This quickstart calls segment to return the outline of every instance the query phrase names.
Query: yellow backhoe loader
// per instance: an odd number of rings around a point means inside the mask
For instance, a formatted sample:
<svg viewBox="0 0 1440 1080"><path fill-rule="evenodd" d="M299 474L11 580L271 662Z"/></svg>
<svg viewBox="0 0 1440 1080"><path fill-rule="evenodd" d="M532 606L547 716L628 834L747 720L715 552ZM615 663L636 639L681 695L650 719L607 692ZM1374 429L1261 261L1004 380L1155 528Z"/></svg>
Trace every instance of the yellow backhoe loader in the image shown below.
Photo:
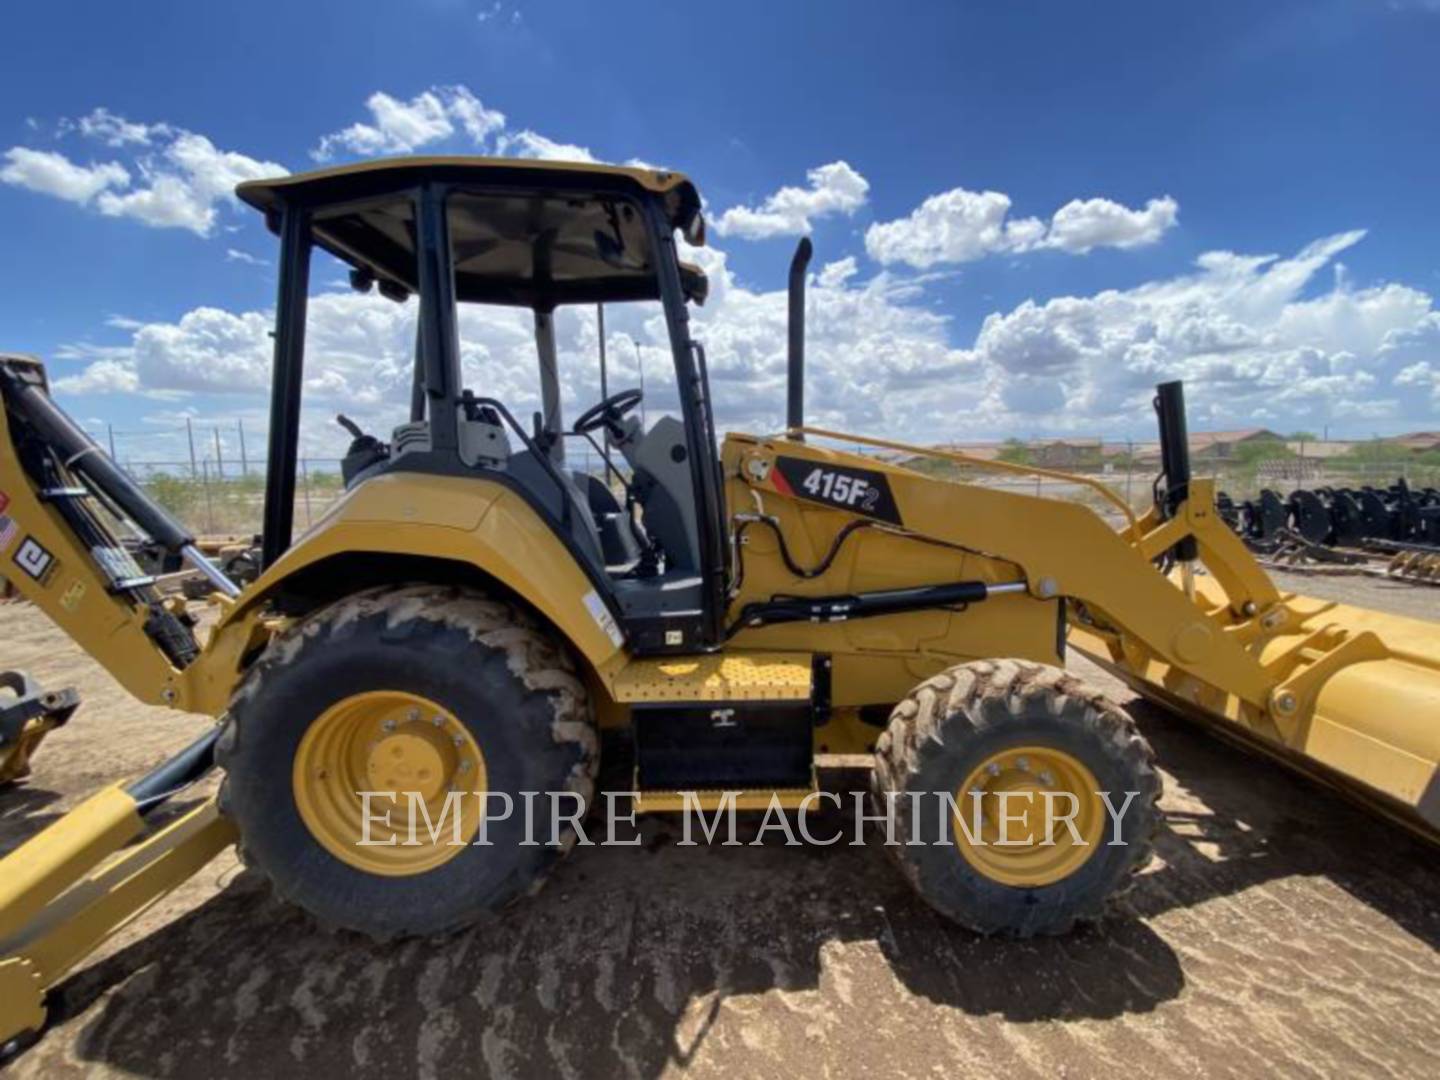
<svg viewBox="0 0 1440 1080"><path fill-rule="evenodd" d="M1432 836L1440 825L1440 637L1437 626L1280 594L1215 512L1213 483L1190 477L1181 386L1164 384L1155 397L1165 458L1152 505L1141 515L1101 484L1082 476L1120 525L1076 502L1035 497L1005 486L954 482L832 443L951 458L977 468L1040 472L803 424L805 240L792 263L787 431L716 439L704 347L691 334L688 309L706 298L704 273L682 261L679 240L704 244L700 196L677 172L476 158L381 160L242 185L237 195L264 215L281 246L261 574L242 590L54 404L38 360L0 356L0 455L5 575L140 700L215 717L210 734L144 778L103 791L0 862L0 1041L44 1024L44 995L107 934L237 839L245 860L320 922L382 938L450 932L532 892L582 827L559 798L537 808L552 842L526 844L526 792L593 798L600 738L629 756L638 811L813 805L817 766L829 754L872 755L875 804L890 812L896 862L929 904L979 933L1055 934L1097 914L1147 860L1160 786L1149 748L1122 709L1063 668L1069 646L1095 656L1146 695L1218 725L1365 797L1390 816ZM343 496L300 538L292 532L311 253L318 248L348 265L353 288L419 303L408 419L383 437L353 428ZM614 392L563 425L554 318L560 306L658 302L679 396L678 414L640 423L641 391ZM532 314L542 409L525 425L488 388L484 365L461 364L460 304L508 305ZM115 539L121 524L190 564L211 582L220 618L201 641L181 601L163 598ZM146 818L217 763L225 772L219 795L151 830ZM587 440L606 461L606 482L566 467L566 438ZM1066 828L1039 830L1039 816L1006 809L1054 795Z"/></svg>

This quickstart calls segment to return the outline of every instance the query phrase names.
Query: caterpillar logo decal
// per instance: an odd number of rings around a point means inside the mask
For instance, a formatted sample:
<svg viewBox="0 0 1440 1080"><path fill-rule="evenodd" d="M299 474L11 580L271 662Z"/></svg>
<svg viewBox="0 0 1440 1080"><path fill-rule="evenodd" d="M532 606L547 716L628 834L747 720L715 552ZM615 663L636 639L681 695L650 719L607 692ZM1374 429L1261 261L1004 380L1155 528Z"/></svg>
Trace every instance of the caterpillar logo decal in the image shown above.
<svg viewBox="0 0 1440 1080"><path fill-rule="evenodd" d="M878 471L846 466L830 466L803 459L781 456L776 459L773 483L781 494L849 511L897 525L902 523L886 476Z"/></svg>
<svg viewBox="0 0 1440 1080"><path fill-rule="evenodd" d="M27 536L16 552L13 560L16 565L33 579L41 584L45 584L55 567L56 563L55 557L32 537Z"/></svg>

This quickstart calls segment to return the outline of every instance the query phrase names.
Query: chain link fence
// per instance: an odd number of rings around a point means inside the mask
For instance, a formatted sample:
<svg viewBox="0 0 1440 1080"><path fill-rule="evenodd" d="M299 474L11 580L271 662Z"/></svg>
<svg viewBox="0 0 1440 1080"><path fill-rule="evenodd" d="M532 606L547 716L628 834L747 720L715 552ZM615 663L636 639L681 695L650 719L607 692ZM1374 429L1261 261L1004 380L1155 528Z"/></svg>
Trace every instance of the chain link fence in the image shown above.
<svg viewBox="0 0 1440 1080"><path fill-rule="evenodd" d="M190 528L205 536L254 536L262 526L267 459L248 456L244 427L222 428L190 424L172 430L131 432L108 429L89 433L156 500ZM302 456L297 462L294 520L298 528L310 528L343 493L340 457ZM567 441L568 468L603 476L604 460L583 440Z"/></svg>
<svg viewBox="0 0 1440 1080"><path fill-rule="evenodd" d="M1202 432L1192 437L1192 476L1214 478L1218 489L1238 501L1253 498L1263 489L1274 490L1283 497L1300 488L1388 488L1401 480L1413 489L1440 488L1440 450L1413 452L1385 440L1349 442L1243 438L1230 442ZM1065 473L1103 483L1138 513L1152 503L1154 486L1161 470L1159 444L1112 440L1009 440L998 442L948 444L942 447L981 461L973 466L939 458L906 458L901 455L886 455L922 472L1008 490L1080 501L1109 517L1119 517L1117 508L1090 485L1052 477L1004 472L984 463L1012 464Z"/></svg>
<svg viewBox="0 0 1440 1080"><path fill-rule="evenodd" d="M136 432L107 430L91 433L160 503L195 530L208 535L250 535L260 531L263 509L266 461L248 456L244 424L204 427L191 423L171 429ZM1211 478L1236 501L1251 499L1267 487L1284 497L1298 488L1386 488L1401 480L1413 488L1440 487L1440 449L1414 453L1385 440L1334 442L1196 433L1192 438L1193 475ZM1072 438L1061 440L1010 440L945 444L941 446L984 462L1007 463L1072 474L1105 484L1137 512L1149 506L1160 465L1159 444L1129 440ZM1074 499L1110 517L1119 517L1116 507L1090 485L1047 476L1019 475L940 458L914 458L883 451L875 456L903 463L922 472L1029 494ZM304 456L297 466L295 518L298 527L310 527L343 492L339 457ZM604 460L585 440L567 439L567 467L604 476ZM843 447L869 454L864 446Z"/></svg>

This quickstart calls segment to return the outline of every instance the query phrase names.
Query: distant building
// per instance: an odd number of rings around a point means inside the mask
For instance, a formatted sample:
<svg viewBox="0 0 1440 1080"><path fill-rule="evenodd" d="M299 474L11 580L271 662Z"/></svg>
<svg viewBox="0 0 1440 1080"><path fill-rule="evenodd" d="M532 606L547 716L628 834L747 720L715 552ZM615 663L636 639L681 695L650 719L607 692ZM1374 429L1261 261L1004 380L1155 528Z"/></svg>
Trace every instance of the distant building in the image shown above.
<svg viewBox="0 0 1440 1080"><path fill-rule="evenodd" d="M983 441L981 442L961 442L944 444L936 448L945 451L963 454L970 457L987 461L991 461L996 459L1004 447L1003 443L995 441Z"/></svg>
<svg viewBox="0 0 1440 1080"><path fill-rule="evenodd" d="M1031 452L1031 462L1040 467L1054 469L1096 469L1102 464L1104 452L1102 440L1067 440L1055 439L1028 443L1028 448Z"/></svg>
<svg viewBox="0 0 1440 1080"><path fill-rule="evenodd" d="M1192 463L1214 465L1234 459L1238 446L1256 442L1274 442L1284 447L1285 442L1282 436L1264 427L1230 431L1190 433L1188 441ZM1158 466L1161 459L1160 443L1151 441L1128 444L1111 442L1106 447L1107 457L1123 458L1129 453L1137 466Z"/></svg>
<svg viewBox="0 0 1440 1080"><path fill-rule="evenodd" d="M946 443L936 448L987 461L996 460L1017 445L1023 448L1026 463L1043 468L1080 472L1125 470L1127 459L1134 467L1143 469L1158 468L1161 457L1160 443L1153 441L1106 441L1097 437L1016 441L974 441ZM1269 442L1298 453L1301 443L1287 443L1283 436L1265 427L1229 431L1190 433L1189 440L1191 459L1195 464L1212 467L1233 460L1239 446L1259 442ZM1305 457L1326 457L1341 453L1352 444L1346 443L1305 442ZM1431 436L1440 446L1440 432Z"/></svg>
<svg viewBox="0 0 1440 1080"><path fill-rule="evenodd" d="M1358 443L1347 440L1287 440L1286 445L1291 452L1307 459L1321 459L1342 458L1350 455Z"/></svg>
<svg viewBox="0 0 1440 1080"><path fill-rule="evenodd" d="M1231 431L1192 433L1189 438L1191 461L1211 462L1224 461L1234 458L1237 446L1256 442L1273 442L1284 445L1283 436L1262 427Z"/></svg>
<svg viewBox="0 0 1440 1080"><path fill-rule="evenodd" d="M1440 450L1440 431L1427 431L1425 432L1415 432L1384 440L1387 443L1415 453L1422 453L1431 451Z"/></svg>

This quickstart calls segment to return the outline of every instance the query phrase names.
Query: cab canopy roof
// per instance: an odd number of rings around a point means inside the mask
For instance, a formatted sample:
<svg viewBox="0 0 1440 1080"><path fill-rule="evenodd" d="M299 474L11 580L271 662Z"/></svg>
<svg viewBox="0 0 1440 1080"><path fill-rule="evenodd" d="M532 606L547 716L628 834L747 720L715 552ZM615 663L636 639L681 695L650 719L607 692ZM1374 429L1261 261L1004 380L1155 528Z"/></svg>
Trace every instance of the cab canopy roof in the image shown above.
<svg viewBox="0 0 1440 1080"><path fill-rule="evenodd" d="M655 299L660 295L654 253L643 219L642 201L657 200L671 227L682 228L700 211L699 197L692 183L680 173L614 166L475 157L416 157L374 160L320 171L243 183L236 190L240 199L265 213L270 229L277 232L286 206L309 210L313 242L361 272L358 280L375 279L387 295L400 297L418 290L413 192L422 184L439 184L446 193L456 296L458 301L508 304L545 309L569 303ZM682 283L691 300L703 301L706 281L699 269L681 264Z"/></svg>

